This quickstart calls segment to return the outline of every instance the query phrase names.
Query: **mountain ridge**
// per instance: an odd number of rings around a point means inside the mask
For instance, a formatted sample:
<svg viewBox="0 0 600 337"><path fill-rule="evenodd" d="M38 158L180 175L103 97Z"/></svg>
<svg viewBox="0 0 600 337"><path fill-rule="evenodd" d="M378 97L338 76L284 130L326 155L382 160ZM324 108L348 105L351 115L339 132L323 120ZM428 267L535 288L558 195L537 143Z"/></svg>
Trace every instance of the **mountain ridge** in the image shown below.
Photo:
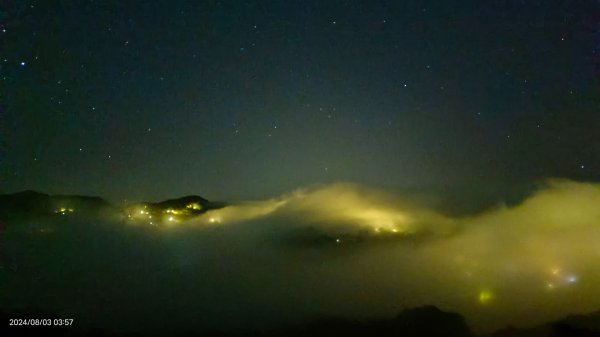
<svg viewBox="0 0 600 337"><path fill-rule="evenodd" d="M56 214L65 215L73 213L99 214L106 211L119 212L126 212L130 209L139 206L153 209L158 212L177 209L190 209L190 214L199 214L211 209L224 207L225 203L210 201L198 195L188 195L177 198L172 198L155 202L144 202L136 203L122 207L115 206L103 198L98 196L59 194L54 195L32 190L24 190L14 193L0 194L0 216L4 217L30 215L49 215Z"/></svg>

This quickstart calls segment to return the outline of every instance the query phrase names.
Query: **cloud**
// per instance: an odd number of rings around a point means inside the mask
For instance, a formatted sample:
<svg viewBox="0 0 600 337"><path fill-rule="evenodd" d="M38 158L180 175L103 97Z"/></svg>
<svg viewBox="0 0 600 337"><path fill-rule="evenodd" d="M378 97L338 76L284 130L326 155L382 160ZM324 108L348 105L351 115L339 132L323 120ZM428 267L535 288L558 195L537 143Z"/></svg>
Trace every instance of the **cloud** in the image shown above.
<svg viewBox="0 0 600 337"><path fill-rule="evenodd" d="M407 235L425 231L442 232L452 231L453 226L451 220L437 213L418 206L406 199L404 200L394 195L356 184L336 184L325 186L301 189L274 199L259 201L246 202L211 211L191 223L210 223L229 224L263 218L281 218L301 219L300 226L309 224L327 232L345 234L390 234ZM293 221L286 224L297 223Z"/></svg>
<svg viewBox="0 0 600 337"><path fill-rule="evenodd" d="M507 323L524 324L558 317L574 312L583 312L600 308L600 292L591 288L600 278L594 270L600 270L600 206L600 185L564 180L549 180L521 203L510 207L500 205L469 216L447 216L426 205L411 201L410 196L392 194L356 184L339 184L303 189L271 200L247 203L209 212L206 217L222 218L221 225L227 226L228 222L251 226L257 232L263 226L268 229L263 235L278 233L281 240L299 233L298 228L311 228L314 236L324 235L326 239L307 241L317 247L333 249L322 255L320 263L328 266L324 278L334 277L339 282L348 282L339 276L348 274L358 285L377 285L362 302L372 302L372 298L381 298L383 308L393 304L384 298L390 294L398 294L398 305L417 305L442 302L451 310L465 312L476 327L487 328ZM378 306L370 309L378 313ZM354 294L354 300L362 297Z"/></svg>
<svg viewBox="0 0 600 337"><path fill-rule="evenodd" d="M357 317L391 316L403 308L429 304L464 314L471 325L480 331L494 329L508 324L531 325L576 312L588 312L600 308L600 204L600 184L551 179L519 204L509 207L501 205L469 216L450 216L429 205L411 199L410 195L400 195L354 184L339 184L301 189L273 199L245 202L208 212L187 222L164 228L135 226L112 222L101 225L62 218L42 224L56 229L31 237L8 231L2 239L9 257L6 278L8 282L2 300L9 305L22 304L37 298L54 311L72 311L109 327L116 324L115 315L127 314L132 326L151 325L173 327L185 321L204 327L259 326L301 320L321 314ZM163 318L147 323L149 315Z"/></svg>

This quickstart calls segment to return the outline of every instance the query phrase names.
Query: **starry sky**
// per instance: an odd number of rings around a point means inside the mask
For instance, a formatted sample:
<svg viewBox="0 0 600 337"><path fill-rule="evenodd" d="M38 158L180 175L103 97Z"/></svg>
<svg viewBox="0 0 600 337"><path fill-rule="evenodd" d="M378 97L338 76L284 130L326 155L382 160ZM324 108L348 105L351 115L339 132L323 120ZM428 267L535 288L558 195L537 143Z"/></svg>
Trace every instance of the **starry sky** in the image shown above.
<svg viewBox="0 0 600 337"><path fill-rule="evenodd" d="M158 199L196 193L211 199L262 198L312 184L351 182L387 188L439 188L517 184L553 177L590 181L600 181L600 94L600 4L595 1L117 1L5 1L0 6L0 193L31 189L52 193L97 194L113 201Z"/></svg>

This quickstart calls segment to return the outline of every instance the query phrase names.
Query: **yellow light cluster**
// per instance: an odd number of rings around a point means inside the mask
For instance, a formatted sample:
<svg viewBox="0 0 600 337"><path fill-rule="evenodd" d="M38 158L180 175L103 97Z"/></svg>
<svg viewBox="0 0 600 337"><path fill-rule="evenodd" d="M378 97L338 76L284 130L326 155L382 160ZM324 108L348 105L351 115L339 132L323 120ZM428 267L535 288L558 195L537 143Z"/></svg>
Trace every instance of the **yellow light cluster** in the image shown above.
<svg viewBox="0 0 600 337"><path fill-rule="evenodd" d="M493 300L494 296L493 292L489 290L481 290L478 297L479 302L484 305L488 304L489 302Z"/></svg>
<svg viewBox="0 0 600 337"><path fill-rule="evenodd" d="M128 209L127 218L131 220L141 220L152 219L152 216L149 210L147 210L147 206L142 207L144 208L133 208L129 210Z"/></svg>
<svg viewBox="0 0 600 337"><path fill-rule="evenodd" d="M210 222L208 223L219 223L221 222L219 218L217 217L210 217L208 221Z"/></svg>
<svg viewBox="0 0 600 337"><path fill-rule="evenodd" d="M187 205L186 208L196 210L201 210L202 208L202 206L198 203L191 203Z"/></svg>
<svg viewBox="0 0 600 337"><path fill-rule="evenodd" d="M564 272L561 268L557 267L552 267L549 271L550 276L552 280L546 281L546 289L553 290L559 286L571 286L575 285L578 281L578 276L573 273L568 273Z"/></svg>
<svg viewBox="0 0 600 337"><path fill-rule="evenodd" d="M178 215L185 214L186 212L182 210L172 209L170 208L164 211L165 213Z"/></svg>
<svg viewBox="0 0 600 337"><path fill-rule="evenodd" d="M59 213L63 215L65 215L67 213L73 213L74 211L74 209L72 208L68 208L62 207L60 208L55 210L54 213Z"/></svg>

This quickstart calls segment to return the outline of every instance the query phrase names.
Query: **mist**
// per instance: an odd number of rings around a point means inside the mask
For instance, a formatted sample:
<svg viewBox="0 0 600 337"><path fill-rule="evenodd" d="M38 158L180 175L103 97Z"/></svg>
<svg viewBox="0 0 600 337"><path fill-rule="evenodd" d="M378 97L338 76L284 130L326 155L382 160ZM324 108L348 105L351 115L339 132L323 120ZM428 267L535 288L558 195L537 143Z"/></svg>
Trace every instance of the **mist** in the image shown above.
<svg viewBox="0 0 600 337"><path fill-rule="evenodd" d="M550 179L521 202L509 206L501 204L470 214L454 215L435 205L402 193L393 193L355 184L338 184L300 189L271 199L242 202L206 212L199 216L158 226L130 222L117 213L93 217L81 215L58 217L36 217L8 225L0 237L2 245L2 280L0 299L5 308L38 308L75 318L81 325L98 326L121 331L136 331L142 328L154 331L202 330L259 329L304 322L320 316L341 316L361 319L393 316L401 309L430 304L464 315L471 328L479 332L488 332L508 325L531 326L573 313L585 313L600 309L600 245L600 184Z"/></svg>

